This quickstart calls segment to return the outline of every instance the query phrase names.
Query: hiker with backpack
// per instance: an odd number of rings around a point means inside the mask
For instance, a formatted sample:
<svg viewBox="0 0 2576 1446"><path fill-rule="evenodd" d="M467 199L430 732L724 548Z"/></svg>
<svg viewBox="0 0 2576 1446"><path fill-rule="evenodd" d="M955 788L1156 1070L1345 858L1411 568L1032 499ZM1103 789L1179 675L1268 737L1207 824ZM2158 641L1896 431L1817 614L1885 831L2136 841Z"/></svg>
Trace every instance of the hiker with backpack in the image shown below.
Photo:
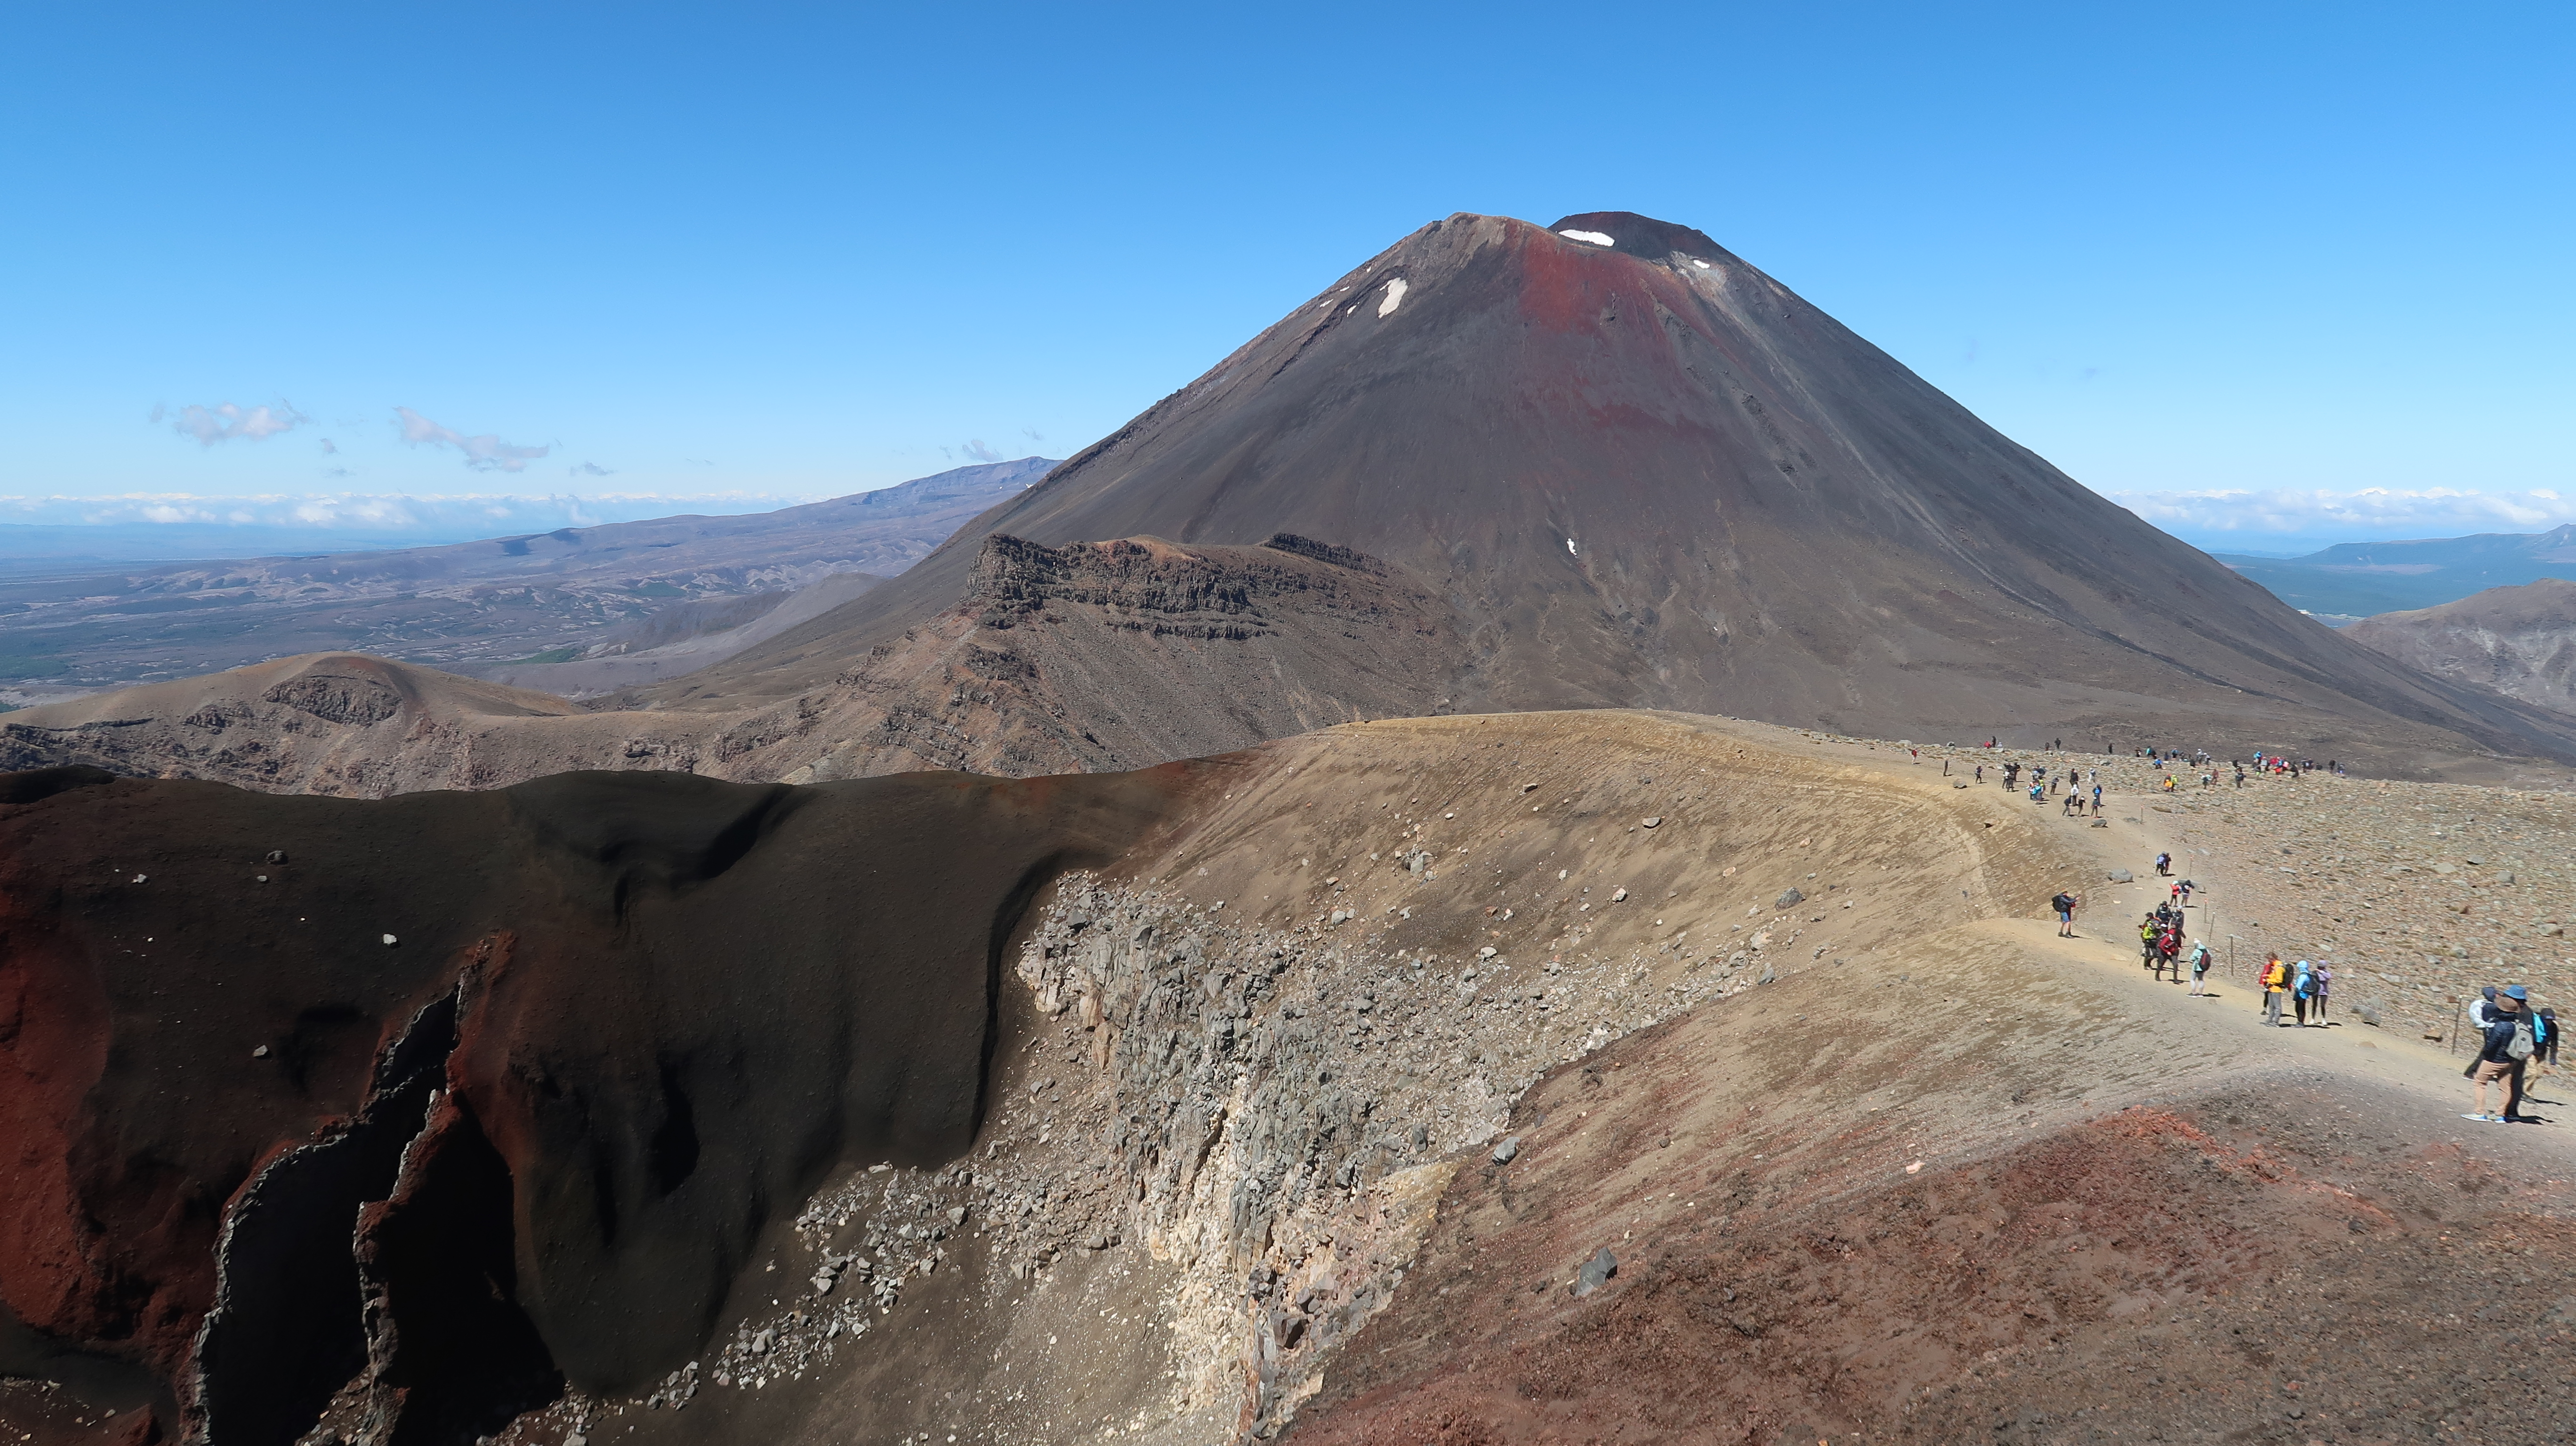
<svg viewBox="0 0 2576 1446"><path fill-rule="evenodd" d="M2205 940L2197 944L2190 962L2191 984L2189 995L2206 997L2205 977L2212 961L2211 952Z"/></svg>
<svg viewBox="0 0 2576 1446"><path fill-rule="evenodd" d="M2264 991L2263 1018L2267 1026L2279 1026L2282 1007L2290 973L2277 954L2269 954L2261 979Z"/></svg>
<svg viewBox="0 0 2576 1446"><path fill-rule="evenodd" d="M2468 1118L2493 1122L2524 1123L2538 1121L2519 1112L2522 1071L2536 1048L2532 1019L2525 1007L2527 992L2523 986L2515 985L2504 989L2495 1004L2473 1074L2476 1110ZM2502 1111L2494 1116L2486 1113L2486 1093L2489 1082L2501 1084L2504 1097Z"/></svg>
<svg viewBox="0 0 2576 1446"><path fill-rule="evenodd" d="M2316 1023L2321 1027L2325 1026L2333 974L2327 962L2320 961L2311 972L2313 987L2311 1009Z"/></svg>
<svg viewBox="0 0 2576 1446"><path fill-rule="evenodd" d="M2290 984L2296 1027L2306 1028L2308 1011L2315 992L2315 982L2310 962L2304 959L2296 961Z"/></svg>
<svg viewBox="0 0 2576 1446"><path fill-rule="evenodd" d="M2159 877L2170 876L2170 869L2171 855L2166 852L2160 852L2155 859L2155 867Z"/></svg>
<svg viewBox="0 0 2576 1446"><path fill-rule="evenodd" d="M2057 916L2059 937L2076 938L2072 926L2072 915L2081 905L2081 897L2071 891L2061 890L2051 898L2050 904Z"/></svg>

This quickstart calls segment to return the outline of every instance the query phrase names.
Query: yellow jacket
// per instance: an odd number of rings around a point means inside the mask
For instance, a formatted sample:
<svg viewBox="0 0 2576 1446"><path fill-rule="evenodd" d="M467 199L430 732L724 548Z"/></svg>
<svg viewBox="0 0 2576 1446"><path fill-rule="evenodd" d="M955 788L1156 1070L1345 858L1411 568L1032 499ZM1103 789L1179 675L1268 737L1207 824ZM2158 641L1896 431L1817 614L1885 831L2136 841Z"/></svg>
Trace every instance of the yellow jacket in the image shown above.
<svg viewBox="0 0 2576 1446"><path fill-rule="evenodd" d="M2280 960L2272 960L2261 978L2267 992L2284 992L2289 972L2288 966Z"/></svg>

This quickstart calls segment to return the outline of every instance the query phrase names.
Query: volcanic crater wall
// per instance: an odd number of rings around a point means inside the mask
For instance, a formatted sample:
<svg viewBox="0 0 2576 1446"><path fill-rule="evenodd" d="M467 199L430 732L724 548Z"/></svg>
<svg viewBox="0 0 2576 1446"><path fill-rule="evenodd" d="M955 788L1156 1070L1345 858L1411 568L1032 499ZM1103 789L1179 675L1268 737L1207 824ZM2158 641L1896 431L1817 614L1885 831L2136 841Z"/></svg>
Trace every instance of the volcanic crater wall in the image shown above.
<svg viewBox="0 0 2576 1446"><path fill-rule="evenodd" d="M759 1232L845 1158L940 1160L960 1152L977 1129L1005 937L1042 882L1148 835L1192 775L1180 765L1143 775L1018 783L930 774L792 790L664 774L568 774L488 794L429 793L376 803L257 795L219 786L65 770L0 778L0 1143L15 1164L0 1180L0 1297L31 1343L149 1367L225 1442L293 1441L344 1385L362 1386L389 1442L480 1430L563 1381L608 1390L658 1377L699 1349Z"/></svg>

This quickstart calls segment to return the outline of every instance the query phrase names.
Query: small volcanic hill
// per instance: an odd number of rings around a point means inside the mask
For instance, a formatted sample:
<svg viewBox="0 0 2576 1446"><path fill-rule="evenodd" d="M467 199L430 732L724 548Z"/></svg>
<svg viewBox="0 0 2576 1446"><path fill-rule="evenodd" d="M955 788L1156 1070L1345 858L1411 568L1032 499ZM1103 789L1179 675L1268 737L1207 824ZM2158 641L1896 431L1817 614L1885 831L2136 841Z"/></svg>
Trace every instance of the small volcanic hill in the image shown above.
<svg viewBox="0 0 2576 1446"><path fill-rule="evenodd" d="M0 715L0 767L85 765L133 775L197 778L272 791L375 797L435 788L489 788L569 769L672 770L751 781L809 782L942 767L1013 776L1128 768L1235 749L1348 719L1446 712L1463 651L1453 616L1440 599L1369 557L1284 534L1256 547L1180 547L1151 538L1051 548L996 534L983 539L965 597L955 607L861 655L824 690L732 716L682 710L588 710L562 699L354 654L314 655Z"/></svg>
<svg viewBox="0 0 2576 1446"><path fill-rule="evenodd" d="M201 677L143 686L0 715L0 767L92 766L128 774L219 779L269 791L371 796L429 788L488 787L562 769L574 733L592 721L575 705L560 698L351 653L320 653L285 659ZM536 736L528 731L539 719L564 725Z"/></svg>
<svg viewBox="0 0 2576 1446"><path fill-rule="evenodd" d="M827 687L852 658L955 605L989 533L1054 545L1151 534L1188 546L1294 533L1358 550L1406 571L1459 613L1465 662L1444 687L1461 710L1643 705L1877 734L1967 738L2000 731L2074 740L2261 739L2348 758L2377 749L2568 753L2564 722L2414 673L2300 616L2228 569L2077 484L1772 279L1694 230L1625 213L1593 213L1546 226L1466 213L1424 227L1343 278L1183 389L963 529L895 583L717 666L636 695L651 705L724 711Z"/></svg>
<svg viewBox="0 0 2576 1446"><path fill-rule="evenodd" d="M1596 710L1348 724L1230 756L1130 773L1004 781L933 772L797 787L602 773L380 801L288 797L65 768L0 777L0 1420L18 1441L552 1445L811 1446L856 1441L1354 1442L2360 1441L2472 1412L2480 1440L2543 1441L2563 1425L2544 1362L2576 1336L2567 1132L2463 1123L2457 1058L2366 1023L2368 983L2326 1029L2264 1029L2239 974L2200 999L2142 973L2126 923L2155 887L2110 884L2185 841L2148 795L2122 794L2099 830L1900 749L1723 721ZM2270 850L2193 853L2199 928L2278 862ZM2036 915L2065 887L2089 895L2076 939ZM2359 781L2258 782L2284 801Z"/></svg>
<svg viewBox="0 0 2576 1446"><path fill-rule="evenodd" d="M2545 579L2518 586L2492 588L2437 607L2369 616L2345 628L2342 635L2428 674L2470 684L2564 714L2576 714L2576 581Z"/></svg>

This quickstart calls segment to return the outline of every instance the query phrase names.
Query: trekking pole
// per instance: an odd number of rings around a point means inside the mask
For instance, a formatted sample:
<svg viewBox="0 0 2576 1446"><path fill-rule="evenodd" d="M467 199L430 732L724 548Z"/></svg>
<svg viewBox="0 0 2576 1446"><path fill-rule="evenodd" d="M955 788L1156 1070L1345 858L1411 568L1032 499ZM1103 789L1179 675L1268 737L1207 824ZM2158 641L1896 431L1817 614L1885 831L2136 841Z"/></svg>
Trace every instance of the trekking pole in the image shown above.
<svg viewBox="0 0 2576 1446"><path fill-rule="evenodd" d="M2453 1001L2455 1008L2454 1026L2447 1041L2446 1053L2456 1054L2458 1047L2458 1038L2461 1025L2463 997L2455 995Z"/></svg>

